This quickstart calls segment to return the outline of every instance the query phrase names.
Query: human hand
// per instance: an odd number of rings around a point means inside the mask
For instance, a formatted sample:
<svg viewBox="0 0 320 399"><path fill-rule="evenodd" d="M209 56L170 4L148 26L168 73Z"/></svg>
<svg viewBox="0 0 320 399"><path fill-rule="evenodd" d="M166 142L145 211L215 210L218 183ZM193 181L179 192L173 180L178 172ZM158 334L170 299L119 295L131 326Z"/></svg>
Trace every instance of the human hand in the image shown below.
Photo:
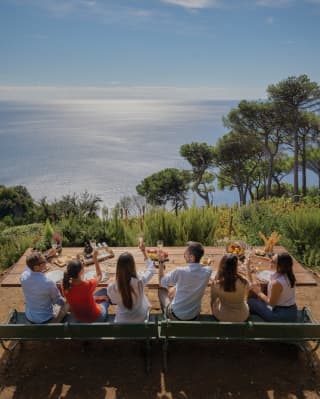
<svg viewBox="0 0 320 399"><path fill-rule="evenodd" d="M143 253L145 252L145 243L143 241L139 241L139 245L138 246Z"/></svg>
<svg viewBox="0 0 320 399"><path fill-rule="evenodd" d="M92 253L93 259L96 260L97 260L98 256L98 250L99 249L95 248Z"/></svg>
<svg viewBox="0 0 320 399"><path fill-rule="evenodd" d="M168 290L168 295L170 300L172 301L174 299L176 292L176 287L169 287Z"/></svg>
<svg viewBox="0 0 320 399"><path fill-rule="evenodd" d="M256 284L252 284L250 288L253 292L257 295L262 292L260 284L254 283Z"/></svg>

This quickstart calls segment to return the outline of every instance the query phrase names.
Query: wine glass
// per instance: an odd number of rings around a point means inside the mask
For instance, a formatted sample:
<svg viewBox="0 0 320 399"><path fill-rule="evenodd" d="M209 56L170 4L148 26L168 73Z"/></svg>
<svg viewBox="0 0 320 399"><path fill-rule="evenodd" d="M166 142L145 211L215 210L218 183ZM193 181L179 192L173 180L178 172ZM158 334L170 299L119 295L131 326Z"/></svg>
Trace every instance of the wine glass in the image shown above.
<svg viewBox="0 0 320 399"><path fill-rule="evenodd" d="M138 237L139 245L140 245L144 242L144 238L142 234L139 234Z"/></svg>
<svg viewBox="0 0 320 399"><path fill-rule="evenodd" d="M157 241L158 253L158 258L159 260L163 258L161 258L163 246L163 240L159 240Z"/></svg>
<svg viewBox="0 0 320 399"><path fill-rule="evenodd" d="M51 244L52 249L56 250L58 246L57 242L54 240L53 241L52 239Z"/></svg>
<svg viewBox="0 0 320 399"><path fill-rule="evenodd" d="M90 245L94 251L96 248L96 240L95 239L91 239L90 241Z"/></svg>

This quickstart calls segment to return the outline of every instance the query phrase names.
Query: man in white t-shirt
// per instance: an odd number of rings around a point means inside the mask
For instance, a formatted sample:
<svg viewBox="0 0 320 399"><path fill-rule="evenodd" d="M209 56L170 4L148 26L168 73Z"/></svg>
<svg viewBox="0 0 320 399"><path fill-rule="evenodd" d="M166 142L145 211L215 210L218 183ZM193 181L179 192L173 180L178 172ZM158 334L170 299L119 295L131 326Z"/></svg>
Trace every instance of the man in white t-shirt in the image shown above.
<svg viewBox="0 0 320 399"><path fill-rule="evenodd" d="M199 262L204 253L204 248L199 242L188 242L184 255L187 265L183 267L179 267L172 271L164 275L164 266L163 262L159 262L159 288L158 292L160 304L163 312L171 319L176 320L195 320L199 315L201 308L201 301L208 283L212 271L210 267L206 266L202 266ZM170 297L168 287L175 287L175 294L172 300Z"/></svg>

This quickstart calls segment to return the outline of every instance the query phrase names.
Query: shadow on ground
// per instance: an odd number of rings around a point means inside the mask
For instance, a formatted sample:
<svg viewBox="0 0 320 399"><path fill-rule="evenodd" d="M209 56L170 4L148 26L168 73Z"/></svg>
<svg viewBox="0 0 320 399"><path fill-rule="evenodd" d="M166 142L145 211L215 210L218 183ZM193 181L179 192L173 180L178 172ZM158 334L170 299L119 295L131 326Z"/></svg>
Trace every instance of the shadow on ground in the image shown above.
<svg viewBox="0 0 320 399"><path fill-rule="evenodd" d="M320 390L318 368L319 360L316 355L311 358L313 368L310 364L310 357L306 357L301 350L293 346L284 344L204 343L169 343L168 371L165 375L162 371L161 345L154 343L152 350L152 371L145 375L143 351L141 343L129 342L90 342L86 345L76 341L68 342L26 342L11 355L4 354L1 359L0 372L1 384L0 399L56 399L155 398L159 399L222 398L277 398L318 398Z"/></svg>

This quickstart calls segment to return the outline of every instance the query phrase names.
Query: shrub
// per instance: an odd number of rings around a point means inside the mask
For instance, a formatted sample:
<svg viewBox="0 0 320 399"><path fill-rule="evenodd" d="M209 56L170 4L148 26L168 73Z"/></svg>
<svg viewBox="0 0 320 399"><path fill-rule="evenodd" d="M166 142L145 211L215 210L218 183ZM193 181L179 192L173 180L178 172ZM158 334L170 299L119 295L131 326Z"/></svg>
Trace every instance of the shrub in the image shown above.
<svg viewBox="0 0 320 399"><path fill-rule="evenodd" d="M309 266L320 266L320 209L309 209L306 208L302 209L296 209L296 211L283 218L283 228L286 239L286 246L301 262Z"/></svg>

